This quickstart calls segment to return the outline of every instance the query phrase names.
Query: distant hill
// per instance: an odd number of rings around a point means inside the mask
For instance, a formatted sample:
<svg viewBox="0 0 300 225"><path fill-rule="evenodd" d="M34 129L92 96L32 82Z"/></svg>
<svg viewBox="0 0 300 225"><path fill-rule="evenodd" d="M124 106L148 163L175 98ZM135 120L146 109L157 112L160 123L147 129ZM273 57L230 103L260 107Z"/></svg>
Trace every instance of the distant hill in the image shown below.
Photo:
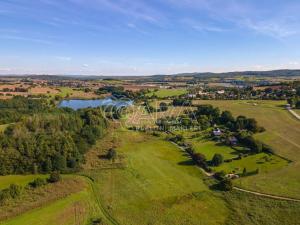
<svg viewBox="0 0 300 225"><path fill-rule="evenodd" d="M231 72L219 73L205 72L187 73L173 74L176 76L183 76L202 77L225 77L244 76L258 76L271 77L290 76L300 76L300 70L272 70L270 71L241 71Z"/></svg>
<svg viewBox="0 0 300 225"><path fill-rule="evenodd" d="M0 79L1 78L9 77L24 78L51 80L77 79L84 80L94 80L103 79L126 80L142 80L147 81L152 80L156 81L157 80L164 80L168 78L175 77L181 77L204 78L214 77L219 78L226 78L238 76L245 76L268 77L285 77L300 76L300 70L290 70L284 69L282 70L260 71L244 71L226 72L222 73L204 72L185 73L171 74L150 75L144 76L145 75L135 76L130 75L126 76L115 76L111 75L111 76L107 75L103 76L95 75L42 75L35 74L29 75L0 75Z"/></svg>

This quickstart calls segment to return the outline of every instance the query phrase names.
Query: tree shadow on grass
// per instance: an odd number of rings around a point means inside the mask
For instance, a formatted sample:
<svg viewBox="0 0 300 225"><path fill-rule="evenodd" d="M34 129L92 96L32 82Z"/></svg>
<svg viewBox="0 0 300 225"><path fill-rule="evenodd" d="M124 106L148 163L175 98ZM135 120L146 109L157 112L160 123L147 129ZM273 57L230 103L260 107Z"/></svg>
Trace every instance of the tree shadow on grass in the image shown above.
<svg viewBox="0 0 300 225"><path fill-rule="evenodd" d="M194 161L192 160L187 160L179 162L178 161L178 165L187 166L191 166L195 165Z"/></svg>

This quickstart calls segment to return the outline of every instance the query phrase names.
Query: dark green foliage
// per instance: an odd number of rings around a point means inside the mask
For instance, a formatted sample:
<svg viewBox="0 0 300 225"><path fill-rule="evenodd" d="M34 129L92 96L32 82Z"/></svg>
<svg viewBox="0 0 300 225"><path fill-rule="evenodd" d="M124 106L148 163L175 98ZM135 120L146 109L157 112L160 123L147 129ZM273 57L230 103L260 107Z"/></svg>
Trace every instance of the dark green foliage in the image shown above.
<svg viewBox="0 0 300 225"><path fill-rule="evenodd" d="M113 160L117 157L117 153L115 149L109 149L106 156L108 158L106 159Z"/></svg>
<svg viewBox="0 0 300 225"><path fill-rule="evenodd" d="M47 181L44 179L40 178L36 178L36 179L29 183L28 185L33 188L36 188L47 184Z"/></svg>
<svg viewBox="0 0 300 225"><path fill-rule="evenodd" d="M8 200L17 198L21 195L22 187L18 185L14 184L11 184L9 187L0 191L0 205L2 205L8 201Z"/></svg>
<svg viewBox="0 0 300 225"><path fill-rule="evenodd" d="M224 159L223 160L223 156L220 154L215 154L212 159L211 162L212 165L214 166L218 166L222 164Z"/></svg>
<svg viewBox="0 0 300 225"><path fill-rule="evenodd" d="M52 172L49 177L47 181L50 183L55 183L61 180L61 177L59 172L55 171L56 172Z"/></svg>
<svg viewBox="0 0 300 225"><path fill-rule="evenodd" d="M214 175L214 177L218 180L223 180L225 177L226 173L223 171L219 171L221 172L216 172Z"/></svg>
<svg viewBox="0 0 300 225"><path fill-rule="evenodd" d="M45 112L49 110L50 109L48 104L46 100L44 99L35 99L27 98L19 96L16 96L9 100L0 100L0 124L3 124L10 123L18 121L25 115L36 113Z"/></svg>
<svg viewBox="0 0 300 225"><path fill-rule="evenodd" d="M0 205L2 205L8 201L11 197L10 194L9 189L3 189L5 190L1 190L0 193Z"/></svg>
<svg viewBox="0 0 300 225"><path fill-rule="evenodd" d="M176 98L178 99L174 99L173 102L173 106L190 106L192 105L192 101L187 99L181 98Z"/></svg>
<svg viewBox="0 0 300 225"><path fill-rule="evenodd" d="M103 135L106 127L106 123L103 117L101 109L87 109L76 111L63 109L50 113L34 114L23 119L19 122L9 126L6 130L4 134L0 134L0 175L19 173L17 174L28 173L35 173L39 172L48 173L54 170L63 171L77 168L84 158L83 155L89 149L91 145L95 144L96 140Z"/></svg>
<svg viewBox="0 0 300 225"><path fill-rule="evenodd" d="M167 111L168 109L167 103L163 102L161 102L159 106L160 107L160 111Z"/></svg>
<svg viewBox="0 0 300 225"><path fill-rule="evenodd" d="M224 179L220 181L219 186L221 190L226 191L231 191L233 189L233 185L231 179L225 178Z"/></svg>
<svg viewBox="0 0 300 225"><path fill-rule="evenodd" d="M58 154L54 156L52 161L53 169L53 170L58 171L63 171L66 167L66 158L62 155Z"/></svg>
<svg viewBox="0 0 300 225"><path fill-rule="evenodd" d="M19 197L21 193L22 187L18 185L14 184L11 184L8 189L9 191L9 193L11 197L12 198L14 199Z"/></svg>

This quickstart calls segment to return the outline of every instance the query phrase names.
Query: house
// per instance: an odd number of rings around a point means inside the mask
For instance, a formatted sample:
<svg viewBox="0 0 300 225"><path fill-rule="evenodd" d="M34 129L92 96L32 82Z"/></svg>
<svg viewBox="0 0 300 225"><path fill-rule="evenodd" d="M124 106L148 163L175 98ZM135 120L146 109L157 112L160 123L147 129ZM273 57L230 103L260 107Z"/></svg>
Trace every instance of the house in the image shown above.
<svg viewBox="0 0 300 225"><path fill-rule="evenodd" d="M235 179L239 178L239 175L235 174L226 174L225 177L231 179Z"/></svg>
<svg viewBox="0 0 300 225"><path fill-rule="evenodd" d="M237 138L233 136L234 137L230 137L229 140L230 145L237 145L238 140L237 139Z"/></svg>
<svg viewBox="0 0 300 225"><path fill-rule="evenodd" d="M196 98L196 94L188 94L188 98Z"/></svg>
<svg viewBox="0 0 300 225"><path fill-rule="evenodd" d="M213 130L213 135L216 136L221 136L222 135L222 131L218 128L217 128Z"/></svg>

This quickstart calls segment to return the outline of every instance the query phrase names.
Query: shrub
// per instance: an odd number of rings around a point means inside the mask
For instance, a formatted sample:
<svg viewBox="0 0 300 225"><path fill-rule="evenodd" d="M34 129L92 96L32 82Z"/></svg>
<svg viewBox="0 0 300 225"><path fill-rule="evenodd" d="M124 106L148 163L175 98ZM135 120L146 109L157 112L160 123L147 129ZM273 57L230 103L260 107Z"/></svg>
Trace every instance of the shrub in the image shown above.
<svg viewBox="0 0 300 225"><path fill-rule="evenodd" d="M15 184L11 184L8 189L9 191L10 196L15 199L16 198L20 196L22 188L21 186Z"/></svg>
<svg viewBox="0 0 300 225"><path fill-rule="evenodd" d="M109 149L109 150L106 156L108 159L113 160L117 157L117 153L115 149Z"/></svg>
<svg viewBox="0 0 300 225"><path fill-rule="evenodd" d="M3 189L5 190L0 191L0 204L3 205L9 198L10 200L10 196L11 197L8 189Z"/></svg>
<svg viewBox="0 0 300 225"><path fill-rule="evenodd" d="M214 175L214 177L218 180L223 180L225 176L226 175L224 171L219 171L221 172L216 172Z"/></svg>
<svg viewBox="0 0 300 225"><path fill-rule="evenodd" d="M45 185L47 183L45 179L40 178L36 178L36 179L29 183L29 186L35 188Z"/></svg>
<svg viewBox="0 0 300 225"><path fill-rule="evenodd" d="M221 181L220 181L219 185L221 190L226 191L231 191L233 189L233 185L231 179L226 178L224 179Z"/></svg>
<svg viewBox="0 0 300 225"><path fill-rule="evenodd" d="M49 183L55 183L61 180L61 177L59 172L52 172L49 177L48 180Z"/></svg>
<svg viewBox="0 0 300 225"><path fill-rule="evenodd" d="M220 154L215 154L213 157L211 162L213 166L218 166L222 164L223 162L223 156Z"/></svg>

